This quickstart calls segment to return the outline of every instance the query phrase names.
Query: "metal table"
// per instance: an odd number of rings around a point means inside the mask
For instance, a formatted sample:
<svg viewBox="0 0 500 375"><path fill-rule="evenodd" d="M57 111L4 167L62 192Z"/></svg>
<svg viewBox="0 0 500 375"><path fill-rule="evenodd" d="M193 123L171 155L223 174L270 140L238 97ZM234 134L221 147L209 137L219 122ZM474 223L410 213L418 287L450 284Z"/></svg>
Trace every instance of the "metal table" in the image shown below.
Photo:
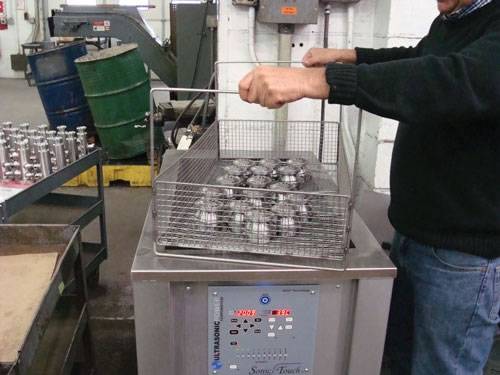
<svg viewBox="0 0 500 375"><path fill-rule="evenodd" d="M84 242L82 251L87 275L98 275L99 266L107 257L107 236L105 218L104 193L102 167L103 153L101 149L96 149L87 155L57 172L25 189L5 200L0 202L0 224L8 223L13 216L34 203L52 206L59 206L77 209L82 213L71 222L66 224L79 226L83 229L97 218L100 226L100 239L99 243ZM53 192L58 188L87 170L95 167L97 176L97 188L95 196L88 196Z"/></svg>
<svg viewBox="0 0 500 375"><path fill-rule="evenodd" d="M322 375L367 375L380 373L393 280L396 274L396 269L358 214L354 212L351 239L355 246L347 256L347 269L340 271L294 268L160 257L154 255L151 215L150 208L140 239L131 272L134 297L138 366L140 374L168 374L191 375L227 373L209 367L209 324L208 313L210 301L209 294L212 287L231 286L235 287L254 286L313 285L321 289L317 317L317 330L315 335L314 370L304 372ZM175 158L170 154L170 160Z"/></svg>
<svg viewBox="0 0 500 375"><path fill-rule="evenodd" d="M80 362L81 373L94 373L95 363L89 324L88 301L87 290L82 261L80 232L77 227L62 225L1 225L0 230L0 255L16 255L26 253L40 253L58 251L58 261L49 286L32 322L17 357L13 363L0 363L0 374L69 374L74 371L76 362ZM71 294L67 292L69 283L72 285Z"/></svg>

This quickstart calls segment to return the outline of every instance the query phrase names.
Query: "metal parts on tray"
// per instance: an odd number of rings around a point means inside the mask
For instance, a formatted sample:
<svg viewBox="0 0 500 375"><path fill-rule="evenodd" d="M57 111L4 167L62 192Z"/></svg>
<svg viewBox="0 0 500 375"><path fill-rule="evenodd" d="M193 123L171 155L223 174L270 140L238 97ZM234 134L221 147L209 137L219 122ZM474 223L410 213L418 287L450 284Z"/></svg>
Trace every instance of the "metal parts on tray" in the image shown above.
<svg viewBox="0 0 500 375"><path fill-rule="evenodd" d="M76 161L87 154L94 146L88 144L87 139L86 126L77 127L77 132L67 131L65 126L57 126L57 131L51 130L44 124L40 125L35 129L26 123L14 126L12 122L2 122L0 126L0 181L14 181L27 183L35 182L47 177L52 173L62 169L67 165Z"/></svg>
<svg viewBox="0 0 500 375"><path fill-rule="evenodd" d="M202 138L188 151L187 155L158 177L155 183L154 206L155 235L157 245L273 255L281 255L335 259L344 258L347 250L348 225L351 206L348 191L341 190L341 186L349 186L339 167L339 154L324 155L324 159L333 165L322 165L316 156L317 144L313 140L320 127L318 123L288 122L288 134L300 131L302 144L292 145L289 150L249 151L245 143L248 137L243 134L235 136L236 132L244 128L252 135L257 129L272 132L274 127L274 121L250 121L220 120L207 130ZM157 247L158 253L169 252L168 248ZM324 124L332 129L336 128L336 124ZM226 134L231 135L234 139L226 138ZM226 150L220 145L228 145Z"/></svg>
<svg viewBox="0 0 500 375"><path fill-rule="evenodd" d="M205 196L196 202L197 210L195 215L199 222L197 229L203 228L207 234L213 234L218 231L230 231L241 236L242 241L246 239L251 243L260 244L267 244L274 238L287 237L294 237L304 231L309 218L310 209L306 197L302 194L291 194L293 187L283 182L275 182L271 184L272 180L269 176L272 171L261 165L253 166L255 161L242 162L242 158L234 161L231 167L236 166L242 170L247 166L254 175L246 180L246 184L251 188L243 191L236 188L243 187L243 179L232 175L224 175L216 178L216 184L221 186L220 188L212 187L203 187L201 191ZM275 168L284 163L290 169L289 161L277 161L273 163ZM305 168L306 162L302 162L301 168Z"/></svg>

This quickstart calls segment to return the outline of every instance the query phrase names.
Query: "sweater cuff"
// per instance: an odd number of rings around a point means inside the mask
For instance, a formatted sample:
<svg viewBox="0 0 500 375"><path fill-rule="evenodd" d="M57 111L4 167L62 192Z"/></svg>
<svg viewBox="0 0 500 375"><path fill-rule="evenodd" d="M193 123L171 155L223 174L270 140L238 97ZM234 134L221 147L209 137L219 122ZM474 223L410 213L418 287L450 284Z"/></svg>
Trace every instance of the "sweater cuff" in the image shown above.
<svg viewBox="0 0 500 375"><path fill-rule="evenodd" d="M353 105L355 101L357 89L357 68L355 65L347 64L328 64L326 68L326 80L330 87L328 102L332 104Z"/></svg>
<svg viewBox="0 0 500 375"><path fill-rule="evenodd" d="M356 62L356 66L357 65L368 63L367 64L374 62L373 61L374 50L370 48L362 48L356 47L358 48L355 48L357 58Z"/></svg>

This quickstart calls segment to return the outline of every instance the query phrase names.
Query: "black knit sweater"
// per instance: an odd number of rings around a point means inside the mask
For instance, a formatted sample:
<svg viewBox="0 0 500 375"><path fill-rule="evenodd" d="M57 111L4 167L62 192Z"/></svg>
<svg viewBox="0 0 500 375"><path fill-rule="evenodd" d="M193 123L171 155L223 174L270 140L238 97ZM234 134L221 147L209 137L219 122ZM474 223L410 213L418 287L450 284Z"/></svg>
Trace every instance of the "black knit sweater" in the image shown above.
<svg viewBox="0 0 500 375"><path fill-rule="evenodd" d="M488 5L460 20L445 21L439 16L433 23L429 33L415 48L357 49L358 65L333 64L327 65L327 80L331 88L329 102L357 106L372 113L400 121L393 154L391 173L391 203L388 216L397 231L422 243L439 248L451 249L489 258L500 257L500 0L495 0Z"/></svg>

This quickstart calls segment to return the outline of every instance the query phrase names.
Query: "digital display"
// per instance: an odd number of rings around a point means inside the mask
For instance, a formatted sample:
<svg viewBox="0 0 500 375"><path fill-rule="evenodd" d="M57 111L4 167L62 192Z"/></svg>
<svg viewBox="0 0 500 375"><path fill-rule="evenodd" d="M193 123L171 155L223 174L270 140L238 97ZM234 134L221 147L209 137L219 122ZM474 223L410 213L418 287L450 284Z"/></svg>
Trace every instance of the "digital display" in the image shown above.
<svg viewBox="0 0 500 375"><path fill-rule="evenodd" d="M240 309L234 311L234 316L241 317L251 317L256 316L257 312L255 309Z"/></svg>
<svg viewBox="0 0 500 375"><path fill-rule="evenodd" d="M290 316L292 313L290 309L279 309L277 310L272 310L272 315L275 316Z"/></svg>

